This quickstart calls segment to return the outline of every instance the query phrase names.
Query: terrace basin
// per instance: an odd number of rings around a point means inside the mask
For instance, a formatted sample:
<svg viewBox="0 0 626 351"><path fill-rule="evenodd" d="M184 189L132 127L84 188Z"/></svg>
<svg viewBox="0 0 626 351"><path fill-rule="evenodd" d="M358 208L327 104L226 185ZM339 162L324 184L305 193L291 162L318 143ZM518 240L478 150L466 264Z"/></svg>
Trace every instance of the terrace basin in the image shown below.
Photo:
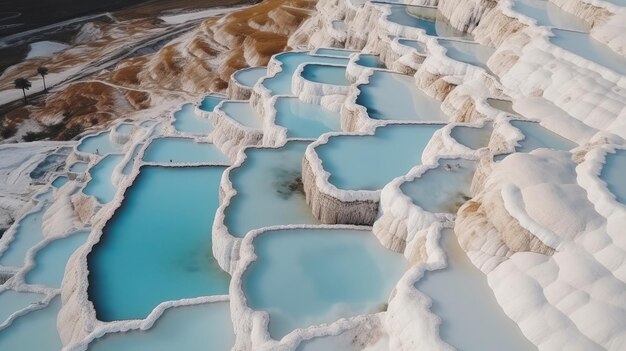
<svg viewBox="0 0 626 351"><path fill-rule="evenodd" d="M0 265L11 267L22 267L24 264L24 260L27 252L39 242L43 240L42 225L44 214L50 206L50 204L46 204L33 211L25 215L19 222L15 223L17 227L13 237L8 244L8 248L0 255ZM7 242L10 238L4 234L2 241Z"/></svg>
<svg viewBox="0 0 626 351"><path fill-rule="evenodd" d="M516 12L535 20L538 25L559 28L583 31L588 31L588 26L584 20L564 10L547 0L514 0L512 9Z"/></svg>
<svg viewBox="0 0 626 351"><path fill-rule="evenodd" d="M277 98L274 106L276 110L275 124L279 125L287 129L287 138L316 138L327 132L337 131L341 131L341 118L339 114L326 109L319 105L305 103L295 97L282 96Z"/></svg>
<svg viewBox="0 0 626 351"><path fill-rule="evenodd" d="M111 201L115 196L117 189L112 179L113 173L118 164L123 160L123 156L121 155L110 154L105 157L97 164L90 169L89 172L91 179L83 190L86 195L94 196L100 204L105 204Z"/></svg>
<svg viewBox="0 0 626 351"><path fill-rule="evenodd" d="M329 323L341 318L370 313L375 313L383 310L393 288L407 267L407 263L403 256L383 248L370 231L349 229L296 228L292 229L269 231L254 239L254 247L257 258L248 268L243 277L243 290L250 308L269 312L269 332L271 337L278 340L295 329L323 323Z"/></svg>
<svg viewBox="0 0 626 351"><path fill-rule="evenodd" d="M219 110L223 111L226 115L243 126L254 129L261 129L262 127L260 119L256 115L256 113L248 101L224 101L219 108Z"/></svg>
<svg viewBox="0 0 626 351"><path fill-rule="evenodd" d="M463 41L447 40L441 39L437 41L446 49L446 56L447 56L457 61L480 67L491 73L491 69L487 66L487 62L494 52L495 49L476 43Z"/></svg>
<svg viewBox="0 0 626 351"><path fill-rule="evenodd" d="M224 154L214 145L210 143L199 143L190 138L165 137L154 139L144 153L143 160L147 162L162 163L204 163L227 164L228 160Z"/></svg>
<svg viewBox="0 0 626 351"><path fill-rule="evenodd" d="M45 298L45 295L31 292L19 292L11 290L5 290L0 292L0 325L4 322L14 313L35 304L37 304Z"/></svg>
<svg viewBox="0 0 626 351"><path fill-rule="evenodd" d="M106 155L110 153L115 153L120 151L120 146L117 144L111 141L110 136L109 137L110 132L103 132L95 135L88 136L81 140L78 146L78 151L88 153L102 155Z"/></svg>
<svg viewBox="0 0 626 351"><path fill-rule="evenodd" d="M213 112L215 108L220 102L224 100L224 98L213 95L207 95L201 102L199 106L199 109L206 112Z"/></svg>
<svg viewBox="0 0 626 351"><path fill-rule="evenodd" d="M61 297L57 296L52 300L48 306L42 309L31 312L14 320L12 324L7 328L0 330L0 350L21 350L62 350L62 344L57 329L57 316L61 306Z"/></svg>
<svg viewBox="0 0 626 351"><path fill-rule="evenodd" d="M530 152L535 149L540 148L549 148L559 150L568 151L579 145L572 141L561 136L541 126L539 123L531 121L513 120L510 121L511 125L520 130L524 134L525 138L517 143L521 146L515 148L517 152Z"/></svg>
<svg viewBox="0 0 626 351"><path fill-rule="evenodd" d="M624 182L624 176L626 173L626 151L621 149L613 153L607 154L604 167L602 169L600 177L605 183L606 181L609 190L621 204L626 204L626 182Z"/></svg>
<svg viewBox="0 0 626 351"><path fill-rule="evenodd" d="M333 66L321 64L308 64L305 65L301 74L303 78L313 82L324 84L343 86L349 85L351 83L345 78L346 70L346 66Z"/></svg>
<svg viewBox="0 0 626 351"><path fill-rule="evenodd" d="M180 132L186 133L199 134L208 134L212 130L212 126L209 120L198 115L193 104L189 103L183 105L180 110L176 111L174 114L174 118L175 120L173 124L175 129Z"/></svg>
<svg viewBox="0 0 626 351"><path fill-rule="evenodd" d="M246 68L235 72L233 76L236 81L243 86L251 88L263 77L268 73L266 67L253 67L251 68Z"/></svg>
<svg viewBox="0 0 626 351"><path fill-rule="evenodd" d="M481 127L467 126L457 126L453 127L450 133L451 137L461 144L471 149L477 150L484 147L488 146L493 129L493 126L490 122Z"/></svg>
<svg viewBox="0 0 626 351"><path fill-rule="evenodd" d="M446 37L462 37L469 38L469 34L459 31L450 25L444 18L439 15L437 7L420 6L397 4L388 4L391 14L386 18L391 22L403 26L423 29L427 35L431 36Z"/></svg>

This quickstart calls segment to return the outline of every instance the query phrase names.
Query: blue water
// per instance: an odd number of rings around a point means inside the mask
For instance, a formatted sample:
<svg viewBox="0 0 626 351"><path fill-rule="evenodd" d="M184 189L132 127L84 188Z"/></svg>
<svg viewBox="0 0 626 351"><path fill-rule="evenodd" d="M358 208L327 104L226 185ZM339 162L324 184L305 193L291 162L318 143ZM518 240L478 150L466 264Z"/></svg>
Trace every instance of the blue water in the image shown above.
<svg viewBox="0 0 626 351"><path fill-rule="evenodd" d="M314 54L319 55L326 55L333 56L348 57L353 53L356 51L338 49L326 48L319 48L315 50Z"/></svg>
<svg viewBox="0 0 626 351"><path fill-rule="evenodd" d="M419 177L409 182L402 183L400 187L401 191L412 199L415 204L425 210L434 213L456 213L459 207L471 197L470 188L475 169L475 162L463 159L440 159L438 167L427 171Z"/></svg>
<svg viewBox="0 0 626 351"><path fill-rule="evenodd" d="M81 231L64 238L53 241L38 252L35 257L36 266L25 275L25 280L28 284L41 285L54 288L60 288L63 278L67 262L72 253L87 240L90 231Z"/></svg>
<svg viewBox="0 0 626 351"><path fill-rule="evenodd" d="M79 161L72 164L69 169L70 172L81 173L87 170L88 166L88 163Z"/></svg>
<svg viewBox="0 0 626 351"><path fill-rule="evenodd" d="M356 103L366 107L369 116L374 119L387 120L428 121L447 121L448 117L443 112L440 107L441 103L425 94L421 89L417 88L414 77L391 72L379 71L375 71L369 78L369 83L358 86L360 93L357 98Z"/></svg>
<svg viewBox="0 0 626 351"><path fill-rule="evenodd" d="M151 142L144 154L143 160L147 162L166 163L201 163L210 163L227 164L228 160L225 155L221 153L215 145L208 143L199 143L190 138L163 137L155 139Z"/></svg>
<svg viewBox="0 0 626 351"><path fill-rule="evenodd" d="M470 64L484 69L488 72L492 72L487 65L487 62L494 52L495 49L477 43L448 40L443 40L441 39L437 41L446 49L446 56L458 61Z"/></svg>
<svg viewBox="0 0 626 351"><path fill-rule="evenodd" d="M378 55L368 54L360 54L357 59L356 64L362 66L374 68L383 68L385 67L384 63L380 60Z"/></svg>
<svg viewBox="0 0 626 351"><path fill-rule="evenodd" d="M626 75L626 58L618 54L605 45L592 38L589 34L564 30L553 30L554 36L549 39L554 44L583 58L605 67L613 71L622 75Z"/></svg>
<svg viewBox="0 0 626 351"><path fill-rule="evenodd" d="M341 118L339 113L333 112L320 106L321 105L304 103L295 97L280 97L276 99L275 107L277 111L276 114L275 124L282 126L287 128L287 137L292 138L316 138L323 134L328 132L341 130Z"/></svg>
<svg viewBox="0 0 626 351"><path fill-rule="evenodd" d="M512 126L517 128L525 135L524 139L518 142L521 146L515 148L517 152L529 152L538 148L549 148L559 150L568 151L577 146L577 144L543 127L539 123L528 121L512 120L510 122Z"/></svg>
<svg viewBox="0 0 626 351"><path fill-rule="evenodd" d="M134 146L134 147L131 158L128 161L125 165L122 171L123 175L129 175L131 172L135 163L136 162L140 160L137 157L143 146L143 143L139 143Z"/></svg>
<svg viewBox="0 0 626 351"><path fill-rule="evenodd" d="M341 86L345 86L350 84L345 76L346 72L346 66L332 66L320 64L306 64L301 74L304 78L310 81L325 84L337 85Z"/></svg>
<svg viewBox="0 0 626 351"><path fill-rule="evenodd" d="M391 22L404 26L423 29L427 35L445 37L462 37L466 38L470 36L469 34L461 32L452 27L449 23L438 16L436 8L421 6L416 6L397 4L388 5L392 13L386 18Z"/></svg>
<svg viewBox="0 0 626 351"><path fill-rule="evenodd" d="M427 49L425 45L419 41L415 40L403 39L398 39L398 43L412 48L415 49L418 53L422 54L426 54L427 53Z"/></svg>
<svg viewBox="0 0 626 351"><path fill-rule="evenodd" d="M588 26L584 20L568 12L563 10L549 1L545 0L514 0L512 9L516 12L536 20L537 24L541 26L545 26L568 29L583 31L588 31Z"/></svg>
<svg viewBox="0 0 626 351"><path fill-rule="evenodd" d="M18 292L11 290L6 290L1 292L0 293L0 324L7 320L8 317L14 313L27 307L33 304L36 304L44 299L46 295L28 292Z"/></svg>
<svg viewBox="0 0 626 351"><path fill-rule="evenodd" d="M407 263L403 256L387 250L380 245L371 232L365 231L333 229L293 229L267 232L254 240L255 254L259 257L248 268L243 277L243 290L249 306L256 310L263 310L269 313L269 331L272 338L279 339L294 329L334 321L340 318L375 312L382 310L389 297L390 292L407 267Z"/></svg>
<svg viewBox="0 0 626 351"><path fill-rule="evenodd" d="M193 167L171 167L143 166L135 182L127 191L124 201L103 229L103 236L88 257L89 277L89 297L95 306L98 319L105 321L144 318L159 304L165 301L209 295L228 294L229 276L219 268L212 255L211 240L211 228L219 201L219 186L224 168L215 166Z"/></svg>
<svg viewBox="0 0 626 351"><path fill-rule="evenodd" d="M195 106L189 103L183 105L180 110L176 111L174 114L175 121L174 122L174 127L177 131L181 132L199 134L208 134L212 130L212 126L209 120L198 115L195 110Z"/></svg>
<svg viewBox="0 0 626 351"><path fill-rule="evenodd" d="M302 52L286 52L276 56L277 60L282 63L281 67L282 71L277 73L274 77L268 78L263 81L263 86L270 90L271 95L276 95L280 94L289 95L291 94L291 83L293 74L298 66L303 63L322 63L343 65L347 65L349 61L347 57L337 57L317 56Z"/></svg>
<svg viewBox="0 0 626 351"><path fill-rule="evenodd" d="M536 350L537 348L525 338L516 324L506 316L498 304L484 274L474 266L458 243L453 230L444 230L441 241L447 256L448 268L432 271L426 271L423 277L416 283L416 288L432 299L431 311L442 318L439 332L442 339L456 348L465 351L504 350Z"/></svg>
<svg viewBox="0 0 626 351"><path fill-rule="evenodd" d="M19 267L23 266L26 253L30 249L43 239L42 229L43 215L51 205L45 204L39 209L29 213L14 225L17 225L16 231L12 241L9 244L8 249L1 254L0 259L0 266ZM5 234L1 240L6 243L10 238Z"/></svg>
<svg viewBox="0 0 626 351"><path fill-rule="evenodd" d="M240 70L234 73L234 77L237 82L244 86L252 88L256 84L260 78L264 77L267 73L266 67L254 67L252 68L248 68Z"/></svg>
<svg viewBox="0 0 626 351"><path fill-rule="evenodd" d="M309 142L299 141L292 141L278 149L263 149L250 148L245 151L247 157L242 166L230 172L230 178L237 192L225 212L225 222L231 234L237 237L243 237L249 231L253 229L282 224L315 224L319 222L312 216L310 209L306 203L301 182L302 157Z"/></svg>
<svg viewBox="0 0 626 351"><path fill-rule="evenodd" d="M260 119L256 115L256 113L248 101L226 101L221 105L220 109L224 112L231 118L242 125L255 129L261 129L262 125Z"/></svg>
<svg viewBox="0 0 626 351"><path fill-rule="evenodd" d="M59 168L65 161L68 155L54 153L49 155L36 166L28 175L33 179L39 179L49 172Z"/></svg>
<svg viewBox="0 0 626 351"><path fill-rule="evenodd" d="M442 125L392 125L377 128L374 136L364 136L344 135L331 138L328 143L320 145L315 149L322 161L324 169L330 173L329 182L341 189L352 190L379 190L395 177L405 174L413 166L421 164L422 153L434 132L442 127Z"/></svg>
<svg viewBox="0 0 626 351"><path fill-rule="evenodd" d="M207 112L213 112L215 107L222 101L224 100L224 98L215 96L213 95L207 95L201 102L199 106L199 110L200 109Z"/></svg>
<svg viewBox="0 0 626 351"><path fill-rule="evenodd" d="M172 308L165 311L151 329L144 331L136 330L123 333L106 334L90 344L89 351L149 351L171 351L175 350L186 351L230 351L234 343L234 334L231 321L228 302L216 302L205 304Z"/></svg>
<svg viewBox="0 0 626 351"><path fill-rule="evenodd" d="M48 306L43 309L31 312L14 320L10 327L0 331L0 350L13 351L57 351L62 349L62 344L57 331L57 315L61 307L61 297L57 296L52 300Z"/></svg>
<svg viewBox="0 0 626 351"><path fill-rule="evenodd" d="M87 137L82 140L78 146L79 151L93 154L106 155L106 154L118 152L120 149L119 145L112 142L109 138L109 132L104 132L99 134Z"/></svg>
<svg viewBox="0 0 626 351"><path fill-rule="evenodd" d="M451 137L461 144L475 150L485 147L489 144L490 139L493 129L490 123L480 127L456 126L452 129L450 133Z"/></svg>
<svg viewBox="0 0 626 351"><path fill-rule="evenodd" d="M112 175L115 168L123 159L122 155L111 154L105 157L97 164L90 169L89 172L91 179L83 190L84 194L93 196L102 204L106 204L112 200L116 194L117 188L112 182Z"/></svg>
<svg viewBox="0 0 626 351"><path fill-rule="evenodd" d="M132 125L134 124L126 123L121 123L117 128L117 132L121 134L129 135L132 131L134 126Z"/></svg>
<svg viewBox="0 0 626 351"><path fill-rule="evenodd" d="M66 184L68 180L69 179L65 176L58 176L53 180L52 184L55 188L59 188Z"/></svg>
<svg viewBox="0 0 626 351"><path fill-rule="evenodd" d="M624 180L624 176L626 173L626 151L622 150L618 150L614 153L611 153L607 155L604 167L603 167L600 175L601 179L607 183L609 191L614 194L617 200L622 204L626 204L626 183Z"/></svg>

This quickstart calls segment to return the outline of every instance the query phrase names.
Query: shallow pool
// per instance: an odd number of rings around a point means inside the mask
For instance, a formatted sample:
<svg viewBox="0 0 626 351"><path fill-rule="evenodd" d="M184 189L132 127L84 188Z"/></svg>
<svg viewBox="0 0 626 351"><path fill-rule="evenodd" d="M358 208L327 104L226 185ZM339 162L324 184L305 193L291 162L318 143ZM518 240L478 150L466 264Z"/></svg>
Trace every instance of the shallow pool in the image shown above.
<svg viewBox="0 0 626 351"><path fill-rule="evenodd" d="M269 313L269 332L273 339L280 339L294 329L322 323L328 323L344 317L378 312L384 309L392 289L407 267L407 263L403 256L383 248L370 231L331 229L292 229L267 232L254 239L255 253L258 257L243 275L243 290L249 306L256 310L263 310Z"/></svg>
<svg viewBox="0 0 626 351"><path fill-rule="evenodd" d="M355 63L358 65L366 67L375 68L384 68L385 66L383 62L380 59L378 55L370 54L360 54L357 59Z"/></svg>
<svg viewBox="0 0 626 351"><path fill-rule="evenodd" d="M287 129L287 138L316 138L325 133L328 132L341 130L341 118L339 113L328 110L319 105L305 103L294 97L277 97L274 107L277 109L275 123Z"/></svg>
<svg viewBox="0 0 626 351"><path fill-rule="evenodd" d="M58 176L53 180L52 184L55 188L59 188L66 184L68 182L68 178L65 176Z"/></svg>
<svg viewBox="0 0 626 351"><path fill-rule="evenodd" d="M114 153L120 151L119 145L111 141L109 137L110 132L103 132L96 135L89 136L81 140L80 144L78 146L78 150L82 152L101 155L105 155L110 153Z"/></svg>
<svg viewBox="0 0 626 351"><path fill-rule="evenodd" d="M418 6L398 4L389 5L391 14L386 18L391 22L404 26L423 29L427 35L433 36L450 37L469 37L469 34L461 32L457 30L441 17L438 16L438 11L436 7Z"/></svg>
<svg viewBox="0 0 626 351"><path fill-rule="evenodd" d="M208 134L212 130L212 126L209 120L198 115L195 109L195 105L189 103L183 105L180 110L176 111L174 114L174 119L175 119L173 124L175 129L180 132L198 134Z"/></svg>
<svg viewBox="0 0 626 351"><path fill-rule="evenodd" d="M301 141L291 141L279 149L259 148L248 148L245 152L247 157L242 166L230 172L230 178L237 192L226 209L225 214L225 222L231 234L237 237L243 237L249 230L280 224L315 224L319 223L312 215L310 209L306 203L302 185L301 172L303 155L309 142Z"/></svg>
<svg viewBox="0 0 626 351"><path fill-rule="evenodd" d="M520 146L515 148L517 152L529 152L538 148L549 148L559 150L568 151L579 145L572 141L561 136L543 127L538 123L530 121L512 120L510 122L512 126L519 129L524 135L524 139L518 142Z"/></svg>
<svg viewBox="0 0 626 351"><path fill-rule="evenodd" d="M31 292L18 292L11 290L0 291L0 325L4 322L14 313L30 306L31 305L36 305L45 298L45 295Z"/></svg>
<svg viewBox="0 0 626 351"><path fill-rule="evenodd" d="M315 50L314 54L319 55L339 56L344 57L349 57L352 53L356 52L354 51L341 49L325 48L319 48Z"/></svg>
<svg viewBox="0 0 626 351"><path fill-rule="evenodd" d="M385 120L426 121L446 121L449 119L440 108L441 103L427 95L420 89L416 85L415 79L411 76L404 75L397 73L382 71L375 71L369 78L369 83L358 85L360 92L356 100L357 104L366 107L369 117L374 119Z"/></svg>
<svg viewBox="0 0 626 351"><path fill-rule="evenodd" d="M484 147L488 146L493 129L492 123L487 123L481 127L460 126L456 126L452 129L450 133L451 137L461 144L471 149L477 150Z"/></svg>
<svg viewBox="0 0 626 351"><path fill-rule="evenodd" d="M506 316L497 302L484 274L473 265L457 242L456 236L452 230L445 230L442 234L442 245L447 255L448 267L444 269L425 272L424 276L416 283L416 288L432 299L431 311L442 318L439 332L442 339L453 346L463 350L471 351L494 350L536 350L536 347L525 338L516 324Z"/></svg>
<svg viewBox="0 0 626 351"><path fill-rule="evenodd" d="M44 214L50 206L50 204L44 204L43 206L27 214L17 223L17 227L12 240L9 243L8 249L1 254L0 259L0 265L11 267L23 267L24 261L27 251L43 239L42 227L43 217ZM6 235L2 237L2 242L7 242L10 238Z"/></svg>
<svg viewBox="0 0 626 351"><path fill-rule="evenodd" d="M517 115L517 113L513 108L513 102L509 100L496 99L492 98L489 98L486 100L488 104L489 105L494 108L503 111L512 115Z"/></svg>
<svg viewBox="0 0 626 351"><path fill-rule="evenodd" d="M516 12L536 20L537 24L541 26L545 26L583 31L588 31L588 26L584 20L568 12L563 10L548 0L514 0L512 9Z"/></svg>
<svg viewBox="0 0 626 351"><path fill-rule="evenodd" d="M226 101L221 105L220 110L222 111L229 117L237 122L242 125L254 129L261 129L262 125L260 119L256 115L256 113L248 101Z"/></svg>
<svg viewBox="0 0 626 351"><path fill-rule="evenodd" d="M90 231L79 231L65 238L58 239L52 242L37 252L35 258L36 266L25 275L25 281L29 284L40 285L55 288L60 288L63 278L67 261L74 251L86 241Z"/></svg>
<svg viewBox="0 0 626 351"><path fill-rule="evenodd" d="M123 123L119 125L118 124L116 131L121 134L130 135L134 127L133 124L127 123Z"/></svg>
<svg viewBox="0 0 626 351"><path fill-rule="evenodd" d="M618 150L614 153L611 153L606 156L606 160L600 176L602 180L606 182L610 192L614 194L617 200L622 204L626 204L626 183L624 180L624 176L626 173L626 151L622 150Z"/></svg>
<svg viewBox="0 0 626 351"><path fill-rule="evenodd" d="M61 307L61 297L57 296L52 300L48 306L43 309L31 312L14 320L12 324L7 328L0 331L0 350L30 350L62 350L62 344L57 331L57 315Z"/></svg>
<svg viewBox="0 0 626 351"><path fill-rule="evenodd" d="M349 60L347 57L316 56L305 52L286 52L276 55L275 57L281 64L281 71L276 73L275 77L267 78L263 81L262 85L268 89L272 95L291 95L291 87L292 77L296 69L300 64L307 63L321 63L343 65L347 65ZM326 50L318 49L318 51L326 52Z"/></svg>
<svg viewBox="0 0 626 351"><path fill-rule="evenodd" d="M165 137L161 138L153 139L144 153L143 160L147 162L164 163L206 163L227 164L228 160L225 155L221 153L219 149L214 145L210 143L199 143L190 138Z"/></svg>
<svg viewBox="0 0 626 351"><path fill-rule="evenodd" d="M470 64L482 68L491 73L491 69L487 66L487 62L494 52L495 49L476 43L451 40L445 40L441 39L437 41L446 49L446 56L458 61Z"/></svg>
<svg viewBox="0 0 626 351"><path fill-rule="evenodd" d="M159 304L166 301L209 295L228 294L229 276L219 268L212 255L211 240L211 228L219 200L219 186L224 167L209 166L197 167L173 167L143 166L133 185L127 191L124 201L106 225L101 239L88 256L89 278L89 298L94 303L98 319L105 321L144 318Z"/></svg>
<svg viewBox="0 0 626 351"><path fill-rule="evenodd" d="M313 82L324 84L337 85L342 86L346 86L350 84L345 76L346 72L346 66L332 66L320 64L308 64L305 65L301 74L303 78Z"/></svg>
<svg viewBox="0 0 626 351"><path fill-rule="evenodd" d="M425 55L428 53L426 46L422 43L420 41L407 39L398 39L398 43L402 45L407 46L414 49L419 53Z"/></svg>
<svg viewBox="0 0 626 351"><path fill-rule="evenodd" d="M362 136L350 135L344 135L330 138L328 143L320 145L315 149L323 164L324 170L330 173L329 182L339 188L347 190L379 190L395 177L405 174L413 166L421 164L422 153L435 131L440 129L442 125L424 124L420 125L391 125L377 128L375 135Z"/></svg>
<svg viewBox="0 0 626 351"><path fill-rule="evenodd" d="M137 156L141 150L144 145L143 143L139 143L134 146L131 157L124 166L122 173L125 175L129 175L131 172L136 162L140 161Z"/></svg>
<svg viewBox="0 0 626 351"><path fill-rule="evenodd" d="M235 72L233 76L236 81L242 85L251 88L263 77L268 73L266 67L253 67L251 68L246 68Z"/></svg>
<svg viewBox="0 0 626 351"><path fill-rule="evenodd" d="M470 198L470 189L474 173L476 168L475 162L463 159L440 159L438 167L430 169L419 177L409 182L402 183L400 187L401 191L412 199L413 203L420 207L426 211L434 213L456 213L460 206Z"/></svg>
<svg viewBox="0 0 626 351"><path fill-rule="evenodd" d="M207 95L201 102L199 106L199 110L200 109L207 112L213 112L215 108L220 102L224 100L224 98L213 95Z"/></svg>
<svg viewBox="0 0 626 351"><path fill-rule="evenodd" d="M87 195L94 196L100 204L105 204L111 201L116 194L117 188L113 183L112 176L115 169L119 163L123 160L123 156L121 155L110 154L105 157L89 170L89 174L91 175L91 179L83 190L83 193Z"/></svg>
<svg viewBox="0 0 626 351"><path fill-rule="evenodd" d="M33 179L39 179L49 172L60 168L64 163L68 155L62 154L54 153L45 157L28 175Z"/></svg>
<svg viewBox="0 0 626 351"><path fill-rule="evenodd" d="M225 302L211 303L173 308L167 309L156 322L151 329L143 331L138 330L121 333L106 334L90 344L89 351L127 351L131 350L170 351L176 350L185 351L229 351L234 344L234 334L231 322L229 304Z"/></svg>
<svg viewBox="0 0 626 351"><path fill-rule="evenodd" d="M77 173L81 173L87 170L88 166L88 163L79 161L74 163L69 167L69 171L72 172Z"/></svg>
<svg viewBox="0 0 626 351"><path fill-rule="evenodd" d="M592 38L588 33L584 33L564 30L557 30L553 30L554 36L549 39L554 44L583 58L605 67L621 75L626 75L626 58L618 54L608 47Z"/></svg>

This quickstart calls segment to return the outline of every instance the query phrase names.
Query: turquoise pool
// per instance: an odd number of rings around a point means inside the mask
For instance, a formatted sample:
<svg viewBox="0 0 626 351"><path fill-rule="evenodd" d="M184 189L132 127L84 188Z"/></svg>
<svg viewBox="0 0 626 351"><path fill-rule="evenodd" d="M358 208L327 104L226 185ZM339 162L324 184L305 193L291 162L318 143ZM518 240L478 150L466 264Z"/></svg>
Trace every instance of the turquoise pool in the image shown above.
<svg viewBox="0 0 626 351"><path fill-rule="evenodd" d="M421 6L398 4L388 4L391 14L386 18L391 22L404 26L423 29L427 35L431 36L450 37L469 37L469 34L461 32L457 30L441 17L438 16L438 11L436 7Z"/></svg>
<svg viewBox="0 0 626 351"><path fill-rule="evenodd" d="M522 14L535 20L538 25L582 31L588 31L588 26L584 20L568 12L563 10L551 2L546 0L514 0L512 9L516 12Z"/></svg>
<svg viewBox="0 0 626 351"><path fill-rule="evenodd" d="M477 43L460 41L438 39L438 43L446 49L446 56L458 61L470 64L482 68L491 73L491 69L487 66L487 62L494 53L495 49Z"/></svg>
<svg viewBox="0 0 626 351"><path fill-rule="evenodd" d="M233 169L230 173L230 178L237 193L232 199L225 212L225 222L231 234L237 237L243 237L249 230L280 224L315 224L319 223L312 215L310 209L306 203L301 178L302 159L309 142L301 141L290 141L285 146L276 149L264 148L249 148L245 150L247 158L239 168Z"/></svg>
<svg viewBox="0 0 626 351"><path fill-rule="evenodd" d="M189 103L183 105L180 110L176 111L174 114L174 127L177 131L186 133L199 134L207 134L212 131L212 126L209 120L198 115L195 109L195 105Z"/></svg>
<svg viewBox="0 0 626 351"><path fill-rule="evenodd" d="M33 311L16 319L9 327L0 331L0 350L60 350L62 349L62 344L57 331L57 316L61 306L61 297L57 296L52 300L48 306L43 309Z"/></svg>
<svg viewBox="0 0 626 351"><path fill-rule="evenodd" d="M461 144L471 149L477 150L484 147L488 146L493 129L492 123L487 123L481 127L465 126L456 126L452 129L450 133L451 137Z"/></svg>
<svg viewBox="0 0 626 351"><path fill-rule="evenodd" d="M385 66L383 62L380 59L378 55L368 54L360 54L355 62L358 65L366 67L375 68L384 68Z"/></svg>
<svg viewBox="0 0 626 351"><path fill-rule="evenodd" d="M218 108L225 113L229 117L240 124L247 127L254 129L262 129L261 119L256 116L256 113L248 101L226 101Z"/></svg>
<svg viewBox="0 0 626 351"><path fill-rule="evenodd" d="M313 82L324 84L337 85L342 86L346 86L350 84L345 76L346 72L346 66L332 66L321 64L308 64L305 65L301 74L303 78Z"/></svg>
<svg viewBox="0 0 626 351"><path fill-rule="evenodd" d="M166 301L210 295L228 294L229 276L219 268L212 255L211 240L211 228L219 200L219 185L224 167L209 166L195 167L173 167L143 166L133 185L127 191L124 201L103 229L102 238L88 256L89 278L89 298L94 304L98 319L104 321L144 318L159 304Z"/></svg>
<svg viewBox="0 0 626 351"><path fill-rule="evenodd" d="M119 163L123 160L123 156L121 155L110 154L105 157L97 164L90 169L89 172L91 179L83 190L86 195L94 196L100 204L105 204L111 201L115 196L117 189L112 179L113 172Z"/></svg>
<svg viewBox="0 0 626 351"><path fill-rule="evenodd" d="M68 182L68 178L65 176L58 176L53 180L52 184L55 188L59 188L66 184Z"/></svg>
<svg viewBox="0 0 626 351"><path fill-rule="evenodd" d="M69 168L69 170L70 172L81 173L87 170L88 166L88 163L79 161L72 164Z"/></svg>
<svg viewBox="0 0 626 351"><path fill-rule="evenodd" d="M213 95L207 95L201 102L199 106L199 109L207 112L213 112L215 108L220 102L224 100L224 98L222 97L217 96Z"/></svg>
<svg viewBox="0 0 626 351"><path fill-rule="evenodd" d="M254 240L255 255L259 258L248 267L243 277L243 290L250 308L269 312L269 331L272 338L280 339L294 329L324 323L332 322L340 318L375 312L383 310L393 288L407 267L407 263L402 255L389 251L382 247L370 231L339 229L291 229L266 232Z"/></svg>
<svg viewBox="0 0 626 351"><path fill-rule="evenodd" d="M253 67L251 68L246 68L235 72L233 76L236 81L242 85L251 88L263 77L268 73L266 67Z"/></svg>
<svg viewBox="0 0 626 351"><path fill-rule="evenodd" d="M316 138L325 133L335 131L341 131L341 118L339 113L333 112L320 106L321 105L304 103L295 97L278 97L274 105L276 112L275 124L283 127L287 129L287 138Z"/></svg>
<svg viewBox="0 0 626 351"><path fill-rule="evenodd" d="M106 155L111 153L115 153L120 151L120 146L110 140L110 132L106 131L95 135L89 136L81 140L80 144L78 146L78 151L88 153L102 155Z"/></svg>
<svg viewBox="0 0 626 351"><path fill-rule="evenodd" d="M190 138L163 137L161 138L153 139L144 153L143 160L147 162L164 163L205 163L228 164L228 159L216 146L210 143L199 143Z"/></svg>
<svg viewBox="0 0 626 351"><path fill-rule="evenodd" d="M19 292L12 290L0 291L0 324L6 321L13 313L33 305L37 304L45 298L45 295L31 292Z"/></svg>

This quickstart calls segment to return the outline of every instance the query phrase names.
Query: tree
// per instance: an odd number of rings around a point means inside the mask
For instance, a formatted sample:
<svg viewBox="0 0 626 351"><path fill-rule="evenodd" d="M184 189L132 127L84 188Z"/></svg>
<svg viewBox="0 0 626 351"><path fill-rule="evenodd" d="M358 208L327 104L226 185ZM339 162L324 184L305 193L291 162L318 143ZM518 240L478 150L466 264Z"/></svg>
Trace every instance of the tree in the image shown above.
<svg viewBox="0 0 626 351"><path fill-rule="evenodd" d="M44 91L47 92L46 81L45 82L45 77L48 73L48 69L45 67L38 67L37 71L42 78L43 79Z"/></svg>
<svg viewBox="0 0 626 351"><path fill-rule="evenodd" d="M26 78L16 78L14 82L16 89L22 89L24 97L24 103L27 104L26 95L25 91L29 89L32 85L30 81Z"/></svg>

